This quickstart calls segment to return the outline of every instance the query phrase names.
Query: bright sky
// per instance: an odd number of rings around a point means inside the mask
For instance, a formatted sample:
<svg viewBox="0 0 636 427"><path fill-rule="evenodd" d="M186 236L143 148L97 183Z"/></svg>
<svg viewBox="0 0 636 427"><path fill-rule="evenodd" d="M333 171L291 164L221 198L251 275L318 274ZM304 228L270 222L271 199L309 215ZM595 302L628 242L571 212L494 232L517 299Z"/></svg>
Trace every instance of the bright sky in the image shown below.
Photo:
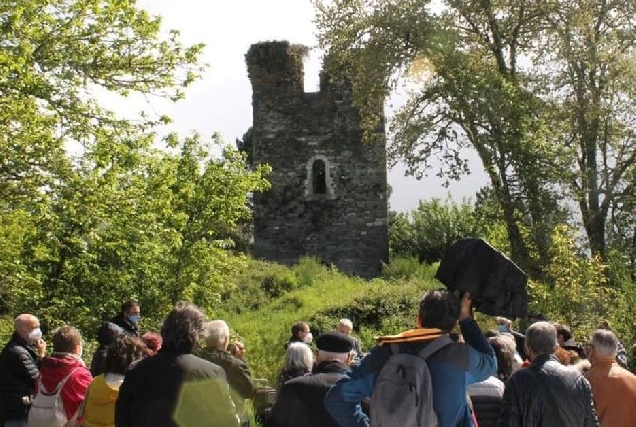
<svg viewBox="0 0 636 427"><path fill-rule="evenodd" d="M176 104L152 102L152 109L161 114L166 113L172 117L175 123L169 129L184 135L196 130L205 137L218 131L227 142L233 143L236 138L240 138L252 124L251 88L247 75L244 59L244 55L252 43L270 40L286 40L311 47L316 45L313 7L309 0L139 0L139 5L153 14L163 16L164 29L180 29L183 42L188 44L202 42L206 44L204 60L210 65L202 79L187 90L185 99ZM449 191L455 200L472 196L487 181L478 162L473 162L474 171L472 175L446 189L442 187L442 180L432 177L418 181L411 177L404 177L404 169L398 166L389 172L389 184L394 188L390 202L392 210L405 211L416 207L419 200L435 197L445 198ZM306 61L306 89L316 91L320 66L320 54L315 50ZM123 110L133 108L129 105L119 105L116 109Z"/></svg>

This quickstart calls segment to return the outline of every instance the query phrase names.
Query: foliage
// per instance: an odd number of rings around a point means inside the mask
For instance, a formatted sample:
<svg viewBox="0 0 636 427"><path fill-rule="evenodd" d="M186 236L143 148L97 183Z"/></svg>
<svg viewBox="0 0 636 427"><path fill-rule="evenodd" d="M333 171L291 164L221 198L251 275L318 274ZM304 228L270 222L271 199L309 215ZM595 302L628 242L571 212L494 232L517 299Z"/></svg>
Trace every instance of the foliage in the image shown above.
<svg viewBox="0 0 636 427"><path fill-rule="evenodd" d="M432 281L434 278L434 272L431 265L421 263L416 256L407 257L403 256L399 256L394 254L389 263L383 266L382 274L382 278L388 281L399 280L399 279L410 280L410 279L421 280L427 279Z"/></svg>
<svg viewBox="0 0 636 427"><path fill-rule="evenodd" d="M634 314L634 289L610 287L608 282L606 272L607 266L596 256L590 257L580 253L575 244L576 234L573 229L563 226L555 230L551 252L551 260L548 272L550 279L548 283L531 283L530 287L532 311L540 312L549 318L569 325L579 340L585 341L601 320L607 320L614 326L618 336L632 340L631 320Z"/></svg>
<svg viewBox="0 0 636 427"><path fill-rule="evenodd" d="M351 77L355 101L366 116L363 121L371 130L382 117L366 114L377 110L366 107L399 86L407 87L408 100L391 122L393 137L389 152L392 161L405 161L411 174L422 176L430 172L433 157L443 164L437 174L455 180L469 173L465 152L475 150L489 178L492 193L500 207L512 258L534 277L542 277L548 264L551 233L555 226L564 223L561 200L573 200L578 206L591 252L606 257L606 223L611 207L622 211L635 186L629 177L636 161L633 114L635 65L633 51L635 31L631 4L620 2L527 2L523 0L496 2L444 0L438 9L429 2L410 0L315 0L320 42L336 71L342 70Z"/></svg>
<svg viewBox="0 0 636 427"><path fill-rule="evenodd" d="M417 256L420 261L430 263L441 260L448 247L460 239L470 237L480 237L485 226L476 220L473 207L467 201L457 204L450 197L444 202L436 198L429 201L420 201L417 208L408 213L398 213L391 226L389 237L391 252L403 256Z"/></svg>

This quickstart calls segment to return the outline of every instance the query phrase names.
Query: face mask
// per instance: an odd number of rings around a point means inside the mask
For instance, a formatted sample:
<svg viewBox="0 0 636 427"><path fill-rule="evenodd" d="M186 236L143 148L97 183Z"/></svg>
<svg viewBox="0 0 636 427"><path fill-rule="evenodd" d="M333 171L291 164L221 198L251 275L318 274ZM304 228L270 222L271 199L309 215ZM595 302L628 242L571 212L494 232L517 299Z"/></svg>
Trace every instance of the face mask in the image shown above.
<svg viewBox="0 0 636 427"><path fill-rule="evenodd" d="M83 354L83 346L79 346L78 357L81 358Z"/></svg>
<svg viewBox="0 0 636 427"><path fill-rule="evenodd" d="M307 344L310 344L313 340L313 336L311 332L310 332L304 337L303 341Z"/></svg>
<svg viewBox="0 0 636 427"><path fill-rule="evenodd" d="M128 319L131 323L136 324L138 323L141 317L140 315L132 315L128 316Z"/></svg>
<svg viewBox="0 0 636 427"><path fill-rule="evenodd" d="M508 331L506 326L504 325L498 325L498 329L500 333L504 333Z"/></svg>
<svg viewBox="0 0 636 427"><path fill-rule="evenodd" d="M28 341L33 344L36 344L42 337L42 332L40 328L38 328L29 332L28 337Z"/></svg>

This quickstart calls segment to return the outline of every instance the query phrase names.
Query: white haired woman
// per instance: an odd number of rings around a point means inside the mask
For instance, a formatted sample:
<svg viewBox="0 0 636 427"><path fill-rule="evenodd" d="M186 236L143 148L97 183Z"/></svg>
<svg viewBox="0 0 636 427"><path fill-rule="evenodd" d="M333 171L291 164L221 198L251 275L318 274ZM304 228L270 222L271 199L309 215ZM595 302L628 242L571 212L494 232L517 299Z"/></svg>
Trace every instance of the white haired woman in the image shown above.
<svg viewBox="0 0 636 427"><path fill-rule="evenodd" d="M313 352L307 344L299 342L294 342L289 345L286 351L285 357L281 374L280 374L277 386L277 390L280 390L281 386L287 381L291 379L309 374L313 368L314 360Z"/></svg>

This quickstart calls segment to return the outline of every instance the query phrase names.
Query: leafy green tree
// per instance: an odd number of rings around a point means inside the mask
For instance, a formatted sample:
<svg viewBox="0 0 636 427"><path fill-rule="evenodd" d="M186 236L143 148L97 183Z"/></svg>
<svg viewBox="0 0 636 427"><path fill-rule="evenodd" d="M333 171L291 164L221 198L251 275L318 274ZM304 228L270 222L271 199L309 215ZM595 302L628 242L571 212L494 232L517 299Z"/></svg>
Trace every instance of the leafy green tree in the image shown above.
<svg viewBox="0 0 636 427"><path fill-rule="evenodd" d="M460 239L470 237L481 237L484 228L476 219L472 205L465 201L459 204L448 198L444 201L436 198L429 201L420 201L418 207L407 214L398 213L391 225L389 236L392 255L403 256L417 256L421 262L431 263L441 260L447 248Z"/></svg>
<svg viewBox="0 0 636 427"><path fill-rule="evenodd" d="M0 3L0 36L2 43L0 54L0 143L0 195L4 198L39 197L39 192L60 174L68 172L70 161L65 152L65 144L72 142L89 151L111 149L104 141L98 142L97 134L115 142L133 130L145 129L168 118L152 119L143 116L134 121L122 120L100 105L96 95L105 91L125 96L135 93L178 99L183 96L182 88L195 80L201 68L199 60L203 45L184 46L179 42L177 31L171 31L165 39L160 34L160 20L137 8L134 1L72 0L54 0L43 2L35 0L11 0Z"/></svg>

